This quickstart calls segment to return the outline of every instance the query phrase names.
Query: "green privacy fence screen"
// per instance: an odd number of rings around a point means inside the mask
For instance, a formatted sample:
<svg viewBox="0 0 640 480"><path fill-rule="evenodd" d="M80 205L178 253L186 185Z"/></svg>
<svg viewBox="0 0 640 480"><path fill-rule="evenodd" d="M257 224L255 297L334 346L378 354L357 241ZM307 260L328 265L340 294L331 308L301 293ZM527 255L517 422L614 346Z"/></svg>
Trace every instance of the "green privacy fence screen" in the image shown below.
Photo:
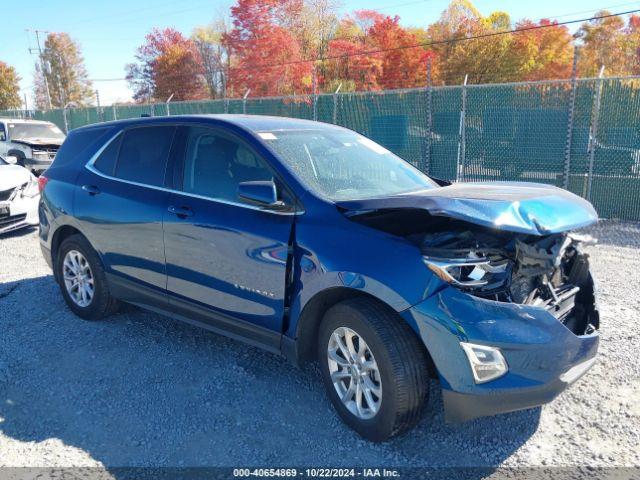
<svg viewBox="0 0 640 480"><path fill-rule="evenodd" d="M306 118L345 126L370 137L432 176L443 179L462 181L516 180L541 182L563 187L591 201L602 217L640 220L640 77L624 77L424 88L419 89L270 98L256 98L123 106L23 112L0 112L0 116L24 116L51 121L66 130L98 122L137 117L145 114L159 116L169 115L239 113Z"/></svg>

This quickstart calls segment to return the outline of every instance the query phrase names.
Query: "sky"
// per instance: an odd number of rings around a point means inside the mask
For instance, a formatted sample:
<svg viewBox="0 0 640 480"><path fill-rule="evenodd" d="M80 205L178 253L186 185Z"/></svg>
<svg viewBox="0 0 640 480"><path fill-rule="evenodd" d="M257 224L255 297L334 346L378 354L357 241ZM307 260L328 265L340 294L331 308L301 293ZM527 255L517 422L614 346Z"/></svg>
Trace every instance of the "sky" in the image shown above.
<svg viewBox="0 0 640 480"><path fill-rule="evenodd" d="M37 46L34 32L25 29L69 33L80 45L88 72L104 106L117 101L130 101L131 93L125 81L102 81L106 79L123 78L125 73L124 66L133 61L136 48L143 43L145 34L155 27L174 27L188 36L196 26L203 25L222 15L227 15L233 0L4 0L2 6L3 18L0 37L0 59L16 68L21 78L21 94L27 93L28 103L31 108L35 54L31 55L28 50ZM513 20L551 18L563 21L588 17L603 8L616 12L640 8L640 1L632 2L621 0L551 0L522 1L474 0L474 4L484 16L496 10L507 11ZM375 9L392 16L399 15L402 25L425 27L436 20L448 4L450 0L343 0L341 9L343 13L361 9Z"/></svg>

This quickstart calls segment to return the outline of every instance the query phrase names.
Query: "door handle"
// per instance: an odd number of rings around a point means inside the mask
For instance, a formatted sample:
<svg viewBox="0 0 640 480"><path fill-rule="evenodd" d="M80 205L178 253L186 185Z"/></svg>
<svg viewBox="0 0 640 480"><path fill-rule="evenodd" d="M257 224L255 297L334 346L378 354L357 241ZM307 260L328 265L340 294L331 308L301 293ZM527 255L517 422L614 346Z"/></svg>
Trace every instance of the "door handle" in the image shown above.
<svg viewBox="0 0 640 480"><path fill-rule="evenodd" d="M168 212L175 215L180 218L182 219L193 216L194 212L191 208L187 207L181 207L169 206L168 208Z"/></svg>
<svg viewBox="0 0 640 480"><path fill-rule="evenodd" d="M90 195L94 196L100 193L100 189L97 186L93 185L83 185L81 188Z"/></svg>

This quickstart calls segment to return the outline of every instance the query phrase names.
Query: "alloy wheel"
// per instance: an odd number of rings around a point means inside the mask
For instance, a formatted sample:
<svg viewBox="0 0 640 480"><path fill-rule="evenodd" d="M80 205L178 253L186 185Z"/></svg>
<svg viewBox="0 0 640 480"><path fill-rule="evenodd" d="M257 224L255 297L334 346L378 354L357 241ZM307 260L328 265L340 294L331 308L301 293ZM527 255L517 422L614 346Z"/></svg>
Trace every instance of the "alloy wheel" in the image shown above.
<svg viewBox="0 0 640 480"><path fill-rule="evenodd" d="M327 359L332 383L341 401L352 414L361 419L371 419L379 412L382 400L382 383L378 366L371 350L362 337L352 329L345 327L337 327L330 337L327 349Z"/></svg>
<svg viewBox="0 0 640 480"><path fill-rule="evenodd" d="M63 278L66 290L72 301L78 306L84 308L90 305L95 292L93 275L89 263L82 253L76 250L70 250L65 256L63 262Z"/></svg>

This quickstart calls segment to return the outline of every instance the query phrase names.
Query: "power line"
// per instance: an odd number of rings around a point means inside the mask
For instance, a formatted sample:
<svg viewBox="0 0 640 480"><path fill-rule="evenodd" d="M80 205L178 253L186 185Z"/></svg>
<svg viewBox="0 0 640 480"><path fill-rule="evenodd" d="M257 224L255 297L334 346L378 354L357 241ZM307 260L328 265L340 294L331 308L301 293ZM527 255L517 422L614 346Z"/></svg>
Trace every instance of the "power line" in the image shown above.
<svg viewBox="0 0 640 480"><path fill-rule="evenodd" d="M383 49L378 49L341 55L326 56L313 59L291 61L278 64L260 64L252 66L252 68L264 68L278 66L285 66L306 63L370 55L392 51L396 51L414 48L434 46L478 39L488 38L508 34L517 33L572 24L626 15L640 12L640 8L623 12L572 20L541 25L537 25L496 32L490 32L478 35L453 38L449 39L426 42Z"/></svg>
<svg viewBox="0 0 640 480"><path fill-rule="evenodd" d="M628 11L560 22L555 22L542 25L536 25L495 32L488 32L483 34L431 41L382 49L369 50L346 54L318 57L311 59L297 60L273 64L258 64L251 67L253 69L261 69L279 67L307 63L311 63L355 57L372 55L415 48L421 48L454 43L487 38L510 34L515 34L578 23L627 15L640 12L640 8ZM124 78L106 78L104 79L91 79L91 81L100 82L122 81L128 79ZM230 67L231 70L237 70L242 68L235 67Z"/></svg>
<svg viewBox="0 0 640 480"><path fill-rule="evenodd" d="M636 5L640 3L639 1L632 1L634 2L629 2L618 4L599 7L596 9L589 9L580 11L576 11L562 14L549 17L550 16L537 18L536 21L547 20L570 17L570 16L582 14L597 11L602 11L607 10L613 8L626 7L630 5Z"/></svg>

